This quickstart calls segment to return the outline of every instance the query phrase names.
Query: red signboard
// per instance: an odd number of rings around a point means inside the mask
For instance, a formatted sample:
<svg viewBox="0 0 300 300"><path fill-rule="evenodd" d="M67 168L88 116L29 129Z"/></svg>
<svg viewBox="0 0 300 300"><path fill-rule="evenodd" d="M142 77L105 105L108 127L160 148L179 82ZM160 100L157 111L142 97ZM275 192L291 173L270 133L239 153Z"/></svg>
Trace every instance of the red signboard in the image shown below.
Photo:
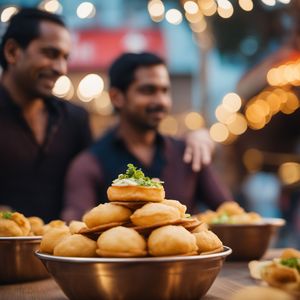
<svg viewBox="0 0 300 300"><path fill-rule="evenodd" d="M153 52L163 57L166 57L165 45L162 33L159 29L152 29L136 30L132 29L112 30L95 29L93 30L78 31L72 33L73 43L71 55L69 63L69 70L85 70L106 69L117 56L124 52L135 52L148 51Z"/></svg>

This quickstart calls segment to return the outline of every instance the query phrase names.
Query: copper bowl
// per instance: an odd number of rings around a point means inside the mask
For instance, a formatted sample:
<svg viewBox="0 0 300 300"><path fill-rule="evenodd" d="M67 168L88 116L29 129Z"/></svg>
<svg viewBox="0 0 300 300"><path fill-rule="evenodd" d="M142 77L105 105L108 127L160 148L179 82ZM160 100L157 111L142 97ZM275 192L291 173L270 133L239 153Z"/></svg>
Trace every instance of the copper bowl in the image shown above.
<svg viewBox="0 0 300 300"><path fill-rule="evenodd" d="M253 224L210 224L209 227L221 240L224 244L229 246L232 250L232 255L230 255L229 260L250 261L248 260L260 259L264 255L270 244L275 237L278 230L281 227L285 224L285 220L278 218L263 218L262 222Z"/></svg>
<svg viewBox="0 0 300 300"><path fill-rule="evenodd" d="M6 284L30 281L42 279L50 276L46 269L40 261L36 258L34 253L38 248L42 237L36 236L29 236L27 237L0 237L0 284Z"/></svg>
<svg viewBox="0 0 300 300"><path fill-rule="evenodd" d="M135 258L82 258L62 257L44 254L37 252L36 254L43 262L51 274L67 296L71 299L82 300L104 299L109 300L117 299L122 300L133 300L137 299L150 300L183 300L198 299L206 294L219 272L225 259L231 252L230 248L224 247L223 252L205 255L189 256L155 257Z"/></svg>

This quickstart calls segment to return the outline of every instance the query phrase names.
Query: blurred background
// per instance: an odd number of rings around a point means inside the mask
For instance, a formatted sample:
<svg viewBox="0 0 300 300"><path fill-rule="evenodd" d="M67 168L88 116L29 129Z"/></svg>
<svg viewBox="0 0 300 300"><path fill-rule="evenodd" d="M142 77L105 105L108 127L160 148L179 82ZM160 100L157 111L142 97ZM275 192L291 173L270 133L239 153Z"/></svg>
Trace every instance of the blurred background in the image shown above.
<svg viewBox="0 0 300 300"><path fill-rule="evenodd" d="M218 144L214 162L221 176L231 189L236 199L248 210L254 210L266 217L284 217L288 223L281 235L280 246L300 246L300 142L299 89L300 81L300 0L150 0L97 0L91 1L69 0L0 0L0 36L4 31L11 16L21 7L37 7L62 15L72 34L73 46L69 64L69 74L60 78L55 85L54 94L83 106L90 112L92 129L96 138L116 121L108 94L107 69L111 62L123 52L152 51L164 57L169 67L172 82L173 106L172 114L163 121L160 128L161 132L181 137L186 131L205 127L209 129L211 137Z"/></svg>

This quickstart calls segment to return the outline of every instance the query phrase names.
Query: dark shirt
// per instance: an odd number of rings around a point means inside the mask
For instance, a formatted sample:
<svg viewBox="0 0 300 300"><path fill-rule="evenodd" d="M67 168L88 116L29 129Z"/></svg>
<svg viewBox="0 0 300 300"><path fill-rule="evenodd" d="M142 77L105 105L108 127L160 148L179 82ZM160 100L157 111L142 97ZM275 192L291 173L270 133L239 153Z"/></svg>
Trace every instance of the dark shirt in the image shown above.
<svg viewBox="0 0 300 300"><path fill-rule="evenodd" d="M128 150L124 142L117 134L117 128L109 131L89 149L78 156L71 165L67 175L65 194L66 206L63 213L63 218L68 220L81 218L83 213L100 203L107 202L107 197L106 193L107 189L111 184L113 179L117 178L119 173L125 173L128 163L132 163L136 166L142 169L146 176L159 178L163 181L167 199L174 199L178 200L187 206L189 212L195 212L196 208L196 204L202 202L212 209L216 209L220 203L232 199L230 192L223 186L211 166L203 166L200 172L196 173L192 171L191 166L183 162L183 156L185 145L183 141L157 134L156 143L156 149L151 166L145 166Z"/></svg>
<svg viewBox="0 0 300 300"><path fill-rule="evenodd" d="M65 172L70 162L76 155L90 144L91 140L91 136L87 113L81 108L67 102L54 97L44 100L48 111L48 124L46 132L46 137L43 144L38 144L32 131L23 117L21 109L13 102L4 87L0 86L0 206L5 205L28 216L34 215L40 217L47 222L53 219L59 218L62 207L62 200Z"/></svg>

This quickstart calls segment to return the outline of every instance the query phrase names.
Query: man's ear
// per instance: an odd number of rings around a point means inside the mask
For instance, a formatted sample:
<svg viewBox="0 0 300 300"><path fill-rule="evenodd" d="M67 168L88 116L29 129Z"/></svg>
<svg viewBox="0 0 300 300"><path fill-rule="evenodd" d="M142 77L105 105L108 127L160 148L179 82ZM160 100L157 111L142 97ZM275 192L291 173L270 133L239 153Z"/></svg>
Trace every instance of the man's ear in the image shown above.
<svg viewBox="0 0 300 300"><path fill-rule="evenodd" d="M16 63L18 60L20 53L20 49L21 49L17 42L13 39L8 39L5 44L4 47L4 55L8 65L12 64L12 65Z"/></svg>
<svg viewBox="0 0 300 300"><path fill-rule="evenodd" d="M109 94L112 104L117 111L119 111L124 106L125 100L124 93L118 89L116 88L110 88L109 90Z"/></svg>

